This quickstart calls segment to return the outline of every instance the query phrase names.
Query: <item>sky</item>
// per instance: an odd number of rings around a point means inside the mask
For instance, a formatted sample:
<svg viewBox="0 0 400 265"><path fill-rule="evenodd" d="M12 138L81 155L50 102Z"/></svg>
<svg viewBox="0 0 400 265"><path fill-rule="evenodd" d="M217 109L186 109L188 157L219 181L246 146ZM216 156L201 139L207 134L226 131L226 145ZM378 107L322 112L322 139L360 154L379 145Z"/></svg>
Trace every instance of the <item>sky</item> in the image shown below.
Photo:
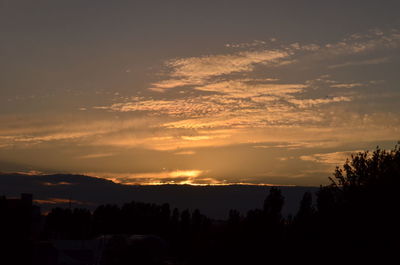
<svg viewBox="0 0 400 265"><path fill-rule="evenodd" d="M124 184L261 184L314 186L327 183L336 166L343 164L352 153L379 147L390 149L400 140L400 30L400 1L340 1L281 1L224 0L202 1L154 0L136 1L76 0L0 0L0 172L78 173L105 178Z"/></svg>

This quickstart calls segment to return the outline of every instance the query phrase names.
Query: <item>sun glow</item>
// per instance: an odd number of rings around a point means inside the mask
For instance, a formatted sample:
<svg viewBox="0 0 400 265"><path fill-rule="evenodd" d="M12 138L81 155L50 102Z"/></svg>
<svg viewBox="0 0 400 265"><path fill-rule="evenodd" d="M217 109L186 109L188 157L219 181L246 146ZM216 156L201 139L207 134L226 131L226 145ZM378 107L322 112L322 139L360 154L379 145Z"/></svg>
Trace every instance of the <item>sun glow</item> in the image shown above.
<svg viewBox="0 0 400 265"><path fill-rule="evenodd" d="M125 185L140 185L144 186L149 185L180 185L203 186L228 186L232 185L265 186L294 186L296 185L260 183L255 183L240 181L230 181L226 179L219 179L202 175L208 172L207 171L201 170L176 170L174 171L145 173L141 174L119 173L121 174L113 173L85 173L85 175L93 176L109 180L115 183Z"/></svg>
<svg viewBox="0 0 400 265"><path fill-rule="evenodd" d="M176 170L178 171L174 171L169 174L172 177L192 177L194 178L199 176L202 172L201 170Z"/></svg>

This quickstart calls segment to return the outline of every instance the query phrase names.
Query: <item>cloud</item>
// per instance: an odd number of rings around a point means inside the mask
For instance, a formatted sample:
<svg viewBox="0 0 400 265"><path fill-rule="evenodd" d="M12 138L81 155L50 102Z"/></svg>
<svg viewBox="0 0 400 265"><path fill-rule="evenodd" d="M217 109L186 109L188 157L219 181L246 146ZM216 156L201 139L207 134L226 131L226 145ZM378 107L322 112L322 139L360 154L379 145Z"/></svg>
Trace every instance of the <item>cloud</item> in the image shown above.
<svg viewBox="0 0 400 265"><path fill-rule="evenodd" d="M400 33L397 29L393 29L385 32L380 30L371 30L365 34L354 34L338 42L334 43L326 44L322 52L327 52L333 55L339 55L358 54L372 51L382 49L389 49L398 48L400 44Z"/></svg>
<svg viewBox="0 0 400 265"><path fill-rule="evenodd" d="M191 95L175 99L152 99L138 98L131 102L115 103L109 106L103 106L94 108L120 112L147 112L153 116L166 115L176 120L165 122L162 126L169 128L191 129L208 128L231 128L262 127L285 124L295 124L319 121L320 115L311 109L318 105L352 101L349 96L338 96L327 98L300 99L295 96L302 93L311 86L304 84L267 83L271 79L237 80L217 82L201 86L194 86L194 90L214 93L210 95ZM197 135L188 137L183 135L181 139L185 140L194 139L201 140L212 139L208 136Z"/></svg>
<svg viewBox="0 0 400 265"><path fill-rule="evenodd" d="M151 112L157 115L164 114L177 117L194 116L203 116L212 113L217 113L223 110L223 106L214 102L210 96L199 96L197 97L192 97L180 99L165 100L145 99L139 99L131 102L115 103L109 106L98 106L93 108L120 112L134 112L132 111L141 112Z"/></svg>
<svg viewBox="0 0 400 265"><path fill-rule="evenodd" d="M42 185L45 186L56 186L75 185L74 183L67 182L61 181L63 182L43 182Z"/></svg>
<svg viewBox="0 0 400 265"><path fill-rule="evenodd" d="M201 135L197 136L182 136L182 139L192 141L207 140L211 139L213 137L206 135Z"/></svg>
<svg viewBox="0 0 400 265"><path fill-rule="evenodd" d="M256 66L281 66L288 63L301 62L296 56L303 53L310 54L319 59L332 55L344 55L360 53L377 49L397 47L400 40L400 34L395 30L385 32L377 30L372 30L365 34L357 34L351 35L335 43L330 43L323 45L313 43L309 44L297 43L282 45L276 49L258 48L267 43L263 41L256 41L252 43L230 44L229 47L244 49L238 52L172 59L166 62L167 72L167 78L153 83L150 89L154 91L164 92L173 88L183 88L190 93L183 97L175 98L166 97L162 99L150 98L140 98L135 101L115 103L109 106L101 106L96 108L117 112L145 112L150 115L170 117L174 119L163 124L164 128L187 129L212 128L228 128L264 127L275 125L290 124L294 125L322 123L326 119L320 116L319 106L350 102L353 98L346 94L320 97L307 93L313 90L323 88L354 88L364 85L360 82L347 83L325 78L312 81L293 83L286 83L270 77L261 78L248 75L254 72ZM372 64L384 62L387 58L357 62L349 61L341 65L337 64L332 68L338 68L350 65ZM193 136L197 139L205 140L206 136ZM246 73L246 78L235 74ZM183 135L182 140L190 139Z"/></svg>
<svg viewBox="0 0 400 265"><path fill-rule="evenodd" d="M312 107L318 105L332 103L343 102L347 102L351 101L351 98L350 97L340 96L338 97L327 98L311 99L290 99L288 100L289 102L294 104L300 108L307 108Z"/></svg>
<svg viewBox="0 0 400 265"><path fill-rule="evenodd" d="M382 57L384 58L379 58L366 60L354 61L349 61L344 63L332 65L328 66L328 68L333 69L346 67L353 66L372 65L385 63L390 61L388 57Z"/></svg>
<svg viewBox="0 0 400 265"><path fill-rule="evenodd" d="M180 151L173 153L176 155L193 155L197 153L194 151L189 150L187 151Z"/></svg>
<svg viewBox="0 0 400 265"><path fill-rule="evenodd" d="M334 84L330 85L330 87L335 88L351 88L363 86L363 84L361 83L343 83L341 84Z"/></svg>
<svg viewBox="0 0 400 265"><path fill-rule="evenodd" d="M258 40L253 40L255 41L244 43L231 43L225 44L225 47L232 48L248 48L261 46L265 46L267 43L266 41Z"/></svg>
<svg viewBox="0 0 400 265"><path fill-rule="evenodd" d="M372 97L371 89L380 84L366 78L343 74L347 66L373 65L385 62L391 57L384 53L397 47L399 39L395 31L353 35L330 44L291 43L287 44L274 43L274 49L266 49L263 43L236 44L223 53L192 57L175 58L166 62L163 74L155 73L155 79L147 85L150 90L164 93L154 93L147 90L136 94L115 97L114 93L103 94L111 98L105 98L94 106L84 106L79 114L42 116L38 115L10 116L0 115L0 123L6 125L0 127L0 159L8 158L8 151L30 150L25 156L14 156L17 162L24 158L36 162L37 154L46 154L55 152L80 166L88 165L95 169L106 171L106 166L122 165L122 161L129 165L122 169L115 167L115 171L132 171L125 174L105 173L101 176L123 183L157 183L226 184L207 173L208 168L205 162L210 157L203 153L238 147L238 153L251 156L279 148L290 154L281 154L277 157L300 157L291 153L306 149L337 148L341 144L362 141L374 141L393 140L400 132L399 112L377 101L372 104L363 104ZM300 160L317 162L321 168L337 162L342 158L339 153L329 153L319 150L309 155L301 156ZM195 176L185 173L185 169L159 171L159 164L174 164L174 168L180 168L184 165L202 172ZM389 95L392 100L399 96L384 90L390 85L388 81L376 94ZM251 182L251 176L262 176L252 168L247 171L250 180L240 179L241 184ZM140 157L131 165L133 154L151 152L152 156ZM263 172L262 177L275 175L283 177L277 172ZM65 146L78 151L64 154ZM379 59L360 60L367 54ZM224 174L232 168L232 164L225 164ZM277 161L272 159L273 163L287 163L286 159ZM98 165L97 160L102 158L105 164ZM254 158L247 162L252 167ZM298 171L303 175L311 172ZM357 89L362 86L369 89Z"/></svg>
<svg viewBox="0 0 400 265"><path fill-rule="evenodd" d="M190 85L202 84L202 80L193 78L191 79L172 79L162 80L158 82L152 83L152 85L149 89L153 91L160 92L164 92L168 89L173 88L182 87Z"/></svg>
<svg viewBox="0 0 400 265"><path fill-rule="evenodd" d="M215 185L219 186L228 185L257 185L274 186L274 184L266 184L259 181L251 182L255 180L245 178L236 180L221 179L203 175L206 172L199 170L178 170L174 171L154 172L133 174L129 173L122 173L118 174L114 173L86 173L86 175L95 176L107 179L119 184L132 185L158 185L173 184L202 186Z"/></svg>
<svg viewBox="0 0 400 265"><path fill-rule="evenodd" d="M175 59L168 61L165 65L172 70L171 76L192 80L206 79L212 77L229 74L237 72L247 72L252 71L255 64L265 63L270 63L272 64L290 56L288 52L277 50L262 50L260 51L250 51L240 52L233 54L225 54L211 55L199 57L194 57Z"/></svg>
<svg viewBox="0 0 400 265"><path fill-rule="evenodd" d="M250 51L244 51L232 53L208 55L196 57L180 58L172 59L165 62L165 66L167 67L169 78L153 83L149 88L150 90L158 92L164 92L168 89L189 86L207 84L212 78L242 72L249 72L253 71L254 67L259 64L266 65L278 65L291 63L290 59L285 61L291 55L291 51L287 50L274 50L260 49L262 50ZM268 78L264 80L274 80ZM242 47L248 47L246 44Z"/></svg>
<svg viewBox="0 0 400 265"><path fill-rule="evenodd" d="M91 205L94 203L89 202L74 200L66 198L49 198L45 199L35 199L34 202L40 204L68 204L70 203L80 205Z"/></svg>
<svg viewBox="0 0 400 265"><path fill-rule="evenodd" d="M215 93L207 96L188 96L183 98L173 99L164 99L160 100L139 98L132 102L115 103L109 106L94 107L94 108L119 112L147 112L151 115L165 115L179 120L163 123L166 128L195 128L206 127L210 128L223 127L242 127L264 126L279 122L279 120L285 120L285 123L299 119L303 121L308 117L315 121L315 114L300 113L291 105L295 104L299 106L302 101L302 109L312 105L333 103L343 101L349 101L349 98L339 97L335 97L331 99L315 99L307 101L294 98L294 94L302 93L308 86L303 84L261 83L257 80L252 82L239 80L212 83L208 85L194 87L195 90ZM200 136L196 135L194 139L199 139L204 140L207 136ZM193 137L182 136L184 140L192 139Z"/></svg>
<svg viewBox="0 0 400 265"><path fill-rule="evenodd" d="M107 135L122 131L135 129L138 131L142 131L149 127L153 126L157 124L156 120L148 117L144 118L134 118L121 120L117 119L98 119L82 120L81 117L70 117L50 116L46 117L30 115L25 116L9 117L0 117L0 122L7 123L9 126L0 128L0 145L4 144L6 148L12 146L18 146L22 145L26 146L50 142L62 141L67 142L85 142Z"/></svg>
<svg viewBox="0 0 400 265"><path fill-rule="evenodd" d="M204 183L211 184L216 184L221 183L214 179L200 176L205 172L202 170L179 170L156 172L138 173L134 174L130 173L87 173L87 175L96 176L110 180L116 183L126 184L133 185L150 185L173 184L185 184L198 185L203 184L204 179L208 180Z"/></svg>
<svg viewBox="0 0 400 265"><path fill-rule="evenodd" d="M264 84L260 83L254 84L250 84L246 82L239 81L233 80L235 81L227 81L209 84L209 85L195 87L196 91L197 90L222 93L230 97L235 98L248 98L267 95L272 96L284 97L290 94L302 92L307 85L301 84Z"/></svg>
<svg viewBox="0 0 400 265"><path fill-rule="evenodd" d="M323 153L319 153L310 155L306 155L300 156L300 159L306 161L310 161L324 164L333 165L341 165L345 163L346 159L350 159L352 154L359 153L357 152L362 152L362 150L354 150L350 151L343 151L337 152Z"/></svg>
<svg viewBox="0 0 400 265"><path fill-rule="evenodd" d="M77 157L80 159L94 159L99 158L110 157L115 155L115 153L93 153L95 154L90 154L84 155Z"/></svg>

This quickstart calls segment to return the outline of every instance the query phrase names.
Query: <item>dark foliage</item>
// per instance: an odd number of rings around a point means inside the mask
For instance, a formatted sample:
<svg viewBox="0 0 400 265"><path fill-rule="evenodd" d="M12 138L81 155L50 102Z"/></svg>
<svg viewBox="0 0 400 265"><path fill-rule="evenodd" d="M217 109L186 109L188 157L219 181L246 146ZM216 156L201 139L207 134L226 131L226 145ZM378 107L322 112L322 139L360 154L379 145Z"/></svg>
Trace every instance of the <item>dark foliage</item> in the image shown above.
<svg viewBox="0 0 400 265"><path fill-rule="evenodd" d="M341 168L337 167L331 179L331 184L320 188L316 195L306 191L301 201L297 215L285 217L281 214L285 199L278 187L271 187L261 209L254 209L243 215L232 208L226 221L212 220L201 214L199 210L194 211L173 209L167 204L159 205L135 202L127 203L121 206L113 205L101 205L93 212L83 209L69 209L55 208L45 217L40 236L33 233L35 221L34 206L30 203L8 200L4 197L0 198L1 226L3 230L3 250L14 247L27 254L16 260L25 264L31 264L34 256L34 245L46 241L51 242L58 239L69 240L107 239L100 263L104 265L129 264L308 264L386 264L394 258L399 245L399 223L397 191L400 177L400 149L396 146L393 150L387 151L377 148L373 153L361 152L354 155ZM40 258L54 256L54 249L48 248Z"/></svg>

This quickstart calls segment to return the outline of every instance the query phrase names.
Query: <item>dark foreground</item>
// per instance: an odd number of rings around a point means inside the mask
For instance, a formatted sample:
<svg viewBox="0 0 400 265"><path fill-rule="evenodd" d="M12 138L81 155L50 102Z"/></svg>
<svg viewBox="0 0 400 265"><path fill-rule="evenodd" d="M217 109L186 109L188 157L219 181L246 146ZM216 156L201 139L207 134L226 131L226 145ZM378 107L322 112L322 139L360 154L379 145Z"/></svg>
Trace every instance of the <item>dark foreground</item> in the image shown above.
<svg viewBox="0 0 400 265"><path fill-rule="evenodd" d="M197 211L171 209L168 204L156 204L133 202L122 205L102 205L91 211L81 208L55 208L46 216L41 215L38 207L32 205L32 197L26 193L21 199L8 199L4 197L0 198L1 264L102 264L106 265L139 264L369 264L390 264L398 260L399 238L398 187L400 176L400 151L397 147L389 152L377 150L372 154L360 153L335 172L330 185L321 187L314 197L310 192L304 193L298 212L294 216L283 217L282 210L285 200L279 188L272 188L266 196L262 208L251 210L244 214L232 209L226 221L215 221Z"/></svg>
<svg viewBox="0 0 400 265"><path fill-rule="evenodd" d="M99 205L108 204L116 204L120 206L126 202L135 201L161 205L168 202L172 208L177 208L182 211L189 208L192 212L197 208L204 214L213 219L227 219L229 210L235 209L244 214L252 209L261 207L266 195L269 191L269 186L239 185L214 186L168 185L123 185L104 179L82 175L61 174L45 175L17 174L0 174L0 194L9 197L19 197L21 193L27 193L34 194L34 202L39 203L41 210L45 213L56 207L86 208L93 212ZM281 213L285 216L297 213L300 199L306 191L315 192L319 189L315 187L284 186L280 188L285 199L285 203Z"/></svg>

